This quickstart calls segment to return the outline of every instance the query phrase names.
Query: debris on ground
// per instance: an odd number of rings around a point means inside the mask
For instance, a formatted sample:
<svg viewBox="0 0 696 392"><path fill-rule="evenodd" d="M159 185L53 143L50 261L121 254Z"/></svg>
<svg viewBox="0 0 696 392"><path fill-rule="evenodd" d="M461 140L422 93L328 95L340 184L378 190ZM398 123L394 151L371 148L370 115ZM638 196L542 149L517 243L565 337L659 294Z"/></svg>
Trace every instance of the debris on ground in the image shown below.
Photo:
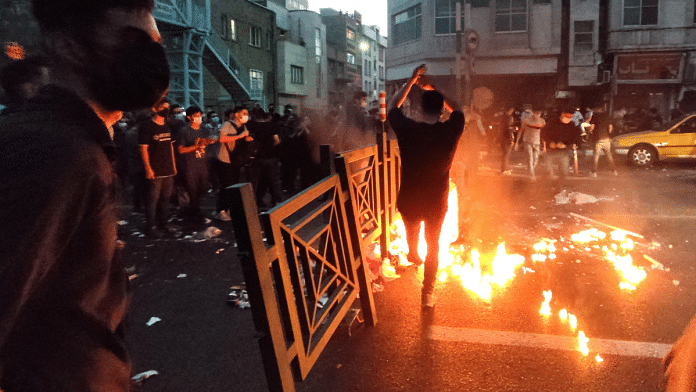
<svg viewBox="0 0 696 392"><path fill-rule="evenodd" d="M151 326L160 321L161 321L161 319L153 316L153 317L149 318L151 319L146 323L147 326Z"/></svg>
<svg viewBox="0 0 696 392"><path fill-rule="evenodd" d="M187 276L187 274L182 274L184 273L180 274L176 277L179 278L186 278Z"/></svg>
<svg viewBox="0 0 696 392"><path fill-rule="evenodd" d="M554 196L557 205L570 204L577 204L579 205L592 203L596 203L598 200L596 197L578 192L569 192L566 190L561 191L561 192Z"/></svg>
<svg viewBox="0 0 696 392"><path fill-rule="evenodd" d="M143 372L136 375L132 377L132 380L136 383L141 383L145 380L153 376L158 375L159 375L158 371L154 370L150 370L150 371Z"/></svg>
<svg viewBox="0 0 696 392"><path fill-rule="evenodd" d="M250 308L250 304L246 287L243 283L242 285L230 287L231 291L228 295L227 303L234 306L238 307L241 309Z"/></svg>

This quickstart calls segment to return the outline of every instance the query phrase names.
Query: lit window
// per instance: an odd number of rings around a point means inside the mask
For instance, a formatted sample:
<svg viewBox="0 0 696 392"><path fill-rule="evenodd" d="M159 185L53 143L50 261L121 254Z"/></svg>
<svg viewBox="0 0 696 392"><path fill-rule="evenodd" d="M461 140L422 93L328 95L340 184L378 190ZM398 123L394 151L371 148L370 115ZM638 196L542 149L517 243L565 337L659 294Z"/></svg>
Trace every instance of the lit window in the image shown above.
<svg viewBox="0 0 696 392"><path fill-rule="evenodd" d="M348 40L354 40L355 38L355 32L351 29L347 29L347 33L346 36Z"/></svg>
<svg viewBox="0 0 696 392"><path fill-rule="evenodd" d="M250 70L250 100L262 100L263 94L264 83L263 78L263 71L257 70Z"/></svg>
<svg viewBox="0 0 696 392"><path fill-rule="evenodd" d="M355 65L356 62L355 55L351 53L347 53L346 56L346 62L350 64Z"/></svg>

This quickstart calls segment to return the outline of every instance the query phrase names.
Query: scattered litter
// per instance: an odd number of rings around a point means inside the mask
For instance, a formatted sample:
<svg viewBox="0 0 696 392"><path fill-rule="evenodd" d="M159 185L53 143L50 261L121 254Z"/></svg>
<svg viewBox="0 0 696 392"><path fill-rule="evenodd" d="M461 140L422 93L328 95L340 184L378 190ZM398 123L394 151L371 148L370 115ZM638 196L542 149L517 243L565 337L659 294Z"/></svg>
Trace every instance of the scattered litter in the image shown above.
<svg viewBox="0 0 696 392"><path fill-rule="evenodd" d="M383 292L384 290L384 286L374 282L372 284L372 289L373 293Z"/></svg>
<svg viewBox="0 0 696 392"><path fill-rule="evenodd" d="M131 274L133 275L129 275L128 279L130 280L128 281L131 281L135 279L140 275L136 274Z"/></svg>
<svg viewBox="0 0 696 392"><path fill-rule="evenodd" d="M340 369L342 366L342 364L337 364L337 367L335 368Z"/></svg>
<svg viewBox="0 0 696 392"><path fill-rule="evenodd" d="M665 268L663 264L657 261L651 257L647 255L643 255L643 257L651 263L653 268L656 268L661 270L665 270Z"/></svg>
<svg viewBox="0 0 696 392"><path fill-rule="evenodd" d="M239 286L232 286L230 289L232 290L228 295L227 303L231 305L239 307L241 309L250 308L249 297L248 299L248 294L245 288L245 285L241 285Z"/></svg>
<svg viewBox="0 0 696 392"><path fill-rule="evenodd" d="M124 220L120 220L118 223L119 226L124 226L128 224L128 222Z"/></svg>
<svg viewBox="0 0 696 392"><path fill-rule="evenodd" d="M224 248L221 248L217 250L216 253L217 254L219 254L225 250Z"/></svg>
<svg viewBox="0 0 696 392"><path fill-rule="evenodd" d="M147 326L151 326L160 321L161 321L161 319L157 317L151 317L151 318L146 324Z"/></svg>
<svg viewBox="0 0 696 392"><path fill-rule="evenodd" d="M142 373L140 373L132 377L132 380L137 383L141 383L145 380L153 376L158 375L159 375L158 371L154 370L150 370Z"/></svg>
<svg viewBox="0 0 696 392"><path fill-rule="evenodd" d="M536 210L536 207L532 206L528 207L533 210Z"/></svg>
<svg viewBox="0 0 696 392"><path fill-rule="evenodd" d="M531 273L535 273L535 271L529 268L523 266L523 273L526 274L527 272Z"/></svg>
<svg viewBox="0 0 696 392"><path fill-rule="evenodd" d="M149 247L147 248L152 247L155 245L153 244L147 244L146 247Z"/></svg>
<svg viewBox="0 0 696 392"><path fill-rule="evenodd" d="M214 226L210 226L204 230L205 231L193 233L193 235L184 237L184 239L191 240L191 239L195 242L202 242L214 238L218 236L222 233L222 230Z"/></svg>
<svg viewBox="0 0 696 392"><path fill-rule="evenodd" d="M596 197L578 192L567 192L567 190L563 190L558 194L554 197L557 205L569 204L571 203L578 204L582 204L595 203L599 200Z"/></svg>
<svg viewBox="0 0 696 392"><path fill-rule="evenodd" d="M182 274L184 273L180 274L176 277L179 278L186 278L187 276L187 274Z"/></svg>
<svg viewBox="0 0 696 392"><path fill-rule="evenodd" d="M679 285L680 283L680 281L678 280L673 280L673 284L675 285Z"/></svg>
<svg viewBox="0 0 696 392"><path fill-rule="evenodd" d="M317 307L320 309L321 309L325 306L329 299L329 298L328 294L325 293L319 300L317 303Z"/></svg>
<svg viewBox="0 0 696 392"><path fill-rule="evenodd" d="M205 218L204 222L206 225L211 223L212 222L211 219L207 218Z"/></svg>
<svg viewBox="0 0 696 392"><path fill-rule="evenodd" d="M134 266L130 266L132 267L128 267L125 269L126 273L131 274L134 272L135 272L136 267Z"/></svg>

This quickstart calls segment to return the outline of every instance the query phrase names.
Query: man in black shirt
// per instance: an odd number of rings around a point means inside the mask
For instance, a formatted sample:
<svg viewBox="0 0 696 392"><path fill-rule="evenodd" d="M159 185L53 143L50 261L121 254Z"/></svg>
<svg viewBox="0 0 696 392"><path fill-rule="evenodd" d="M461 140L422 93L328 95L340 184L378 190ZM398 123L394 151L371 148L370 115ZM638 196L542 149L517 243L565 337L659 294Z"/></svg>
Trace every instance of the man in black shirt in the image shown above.
<svg viewBox="0 0 696 392"><path fill-rule="evenodd" d="M560 115L550 119L541 132L541 138L546 156L546 162L549 173L553 178L554 172L554 168L558 169L558 174L561 180L565 179L570 165L571 154L576 151L580 140L580 130L572 121L573 114L571 110L561 110Z"/></svg>
<svg viewBox="0 0 696 392"><path fill-rule="evenodd" d="M424 222L425 236L428 251L425 262L423 287L421 299L423 307L434 307L433 291L438 267L439 239L442 225L447 209L447 200L449 189L449 172L458 140L464 130L464 114L460 111L453 111L452 107L423 77L427 69L423 65L415 69L410 80L392 99L388 116L390 124L397 137L401 156L402 168L401 182L397 202L397 206L404 222L409 250L409 261L415 264L423 263L417 255L418 236L421 222ZM417 122L404 116L400 109L414 84L419 83L425 91L422 98L423 122ZM444 122L439 121L444 110L451 112L449 119Z"/></svg>
<svg viewBox="0 0 696 392"><path fill-rule="evenodd" d="M169 113L169 102L165 99L152 108L155 115L152 120L141 125L139 132L139 141L146 177L149 181L145 212L146 218L145 234L149 236L160 237L171 228L167 227L169 203L174 185L174 177L177 173L175 163L173 142L169 126L165 121Z"/></svg>
<svg viewBox="0 0 696 392"><path fill-rule="evenodd" d="M591 123L590 131L592 136L592 141L594 144L594 161L591 176L596 177L601 152L603 151L607 157L610 167L610 169L614 175L617 175L615 164L611 151L611 136L613 132L614 125L612 124L610 119L602 106L595 108Z"/></svg>
<svg viewBox="0 0 696 392"><path fill-rule="evenodd" d="M278 147L280 143L280 124L271 121L272 115L261 110L256 111L254 120L249 123L249 128L250 134L255 141L256 151L255 158L251 163L249 170L249 179L252 184L257 201L257 205L261 208L265 208L263 200L268 189L271 196L271 208L282 201L282 193L280 160L278 154Z"/></svg>
<svg viewBox="0 0 696 392"><path fill-rule="evenodd" d="M33 13L40 27L52 65L50 82L18 112L12 113L0 120L0 219L0 388L6 392L87 391L126 392L130 390L131 365L120 325L126 313L128 299L126 270L117 255L117 202L115 173L110 160L116 157L110 130L124 112L151 107L166 93L169 83L169 67L152 12L153 0L74 1L32 0Z"/></svg>

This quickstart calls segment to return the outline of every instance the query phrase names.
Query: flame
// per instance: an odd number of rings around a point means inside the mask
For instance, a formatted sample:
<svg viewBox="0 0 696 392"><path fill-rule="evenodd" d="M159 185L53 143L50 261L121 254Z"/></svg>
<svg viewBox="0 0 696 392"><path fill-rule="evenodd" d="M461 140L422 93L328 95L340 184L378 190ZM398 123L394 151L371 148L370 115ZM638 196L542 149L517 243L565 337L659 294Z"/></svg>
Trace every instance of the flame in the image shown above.
<svg viewBox="0 0 696 392"><path fill-rule="evenodd" d="M549 304L552 298L552 294L551 290L543 291L543 295L545 299L539 311L540 314L547 316L551 315L551 311L550 306Z"/></svg>
<svg viewBox="0 0 696 392"><path fill-rule="evenodd" d="M579 350L583 355L587 356L589 353L589 349L587 345L589 341L589 340L585 335L584 331L579 331L578 336Z"/></svg>
<svg viewBox="0 0 696 392"><path fill-rule="evenodd" d="M566 309L561 309L563 310L559 311L559 317L562 322L565 322L568 318L568 314Z"/></svg>
<svg viewBox="0 0 696 392"><path fill-rule="evenodd" d="M596 362L599 363L603 362L604 360L598 353L595 358Z"/></svg>
<svg viewBox="0 0 696 392"><path fill-rule="evenodd" d="M577 317L573 314L569 314L568 317L569 323L572 330L578 329L577 328Z"/></svg>

